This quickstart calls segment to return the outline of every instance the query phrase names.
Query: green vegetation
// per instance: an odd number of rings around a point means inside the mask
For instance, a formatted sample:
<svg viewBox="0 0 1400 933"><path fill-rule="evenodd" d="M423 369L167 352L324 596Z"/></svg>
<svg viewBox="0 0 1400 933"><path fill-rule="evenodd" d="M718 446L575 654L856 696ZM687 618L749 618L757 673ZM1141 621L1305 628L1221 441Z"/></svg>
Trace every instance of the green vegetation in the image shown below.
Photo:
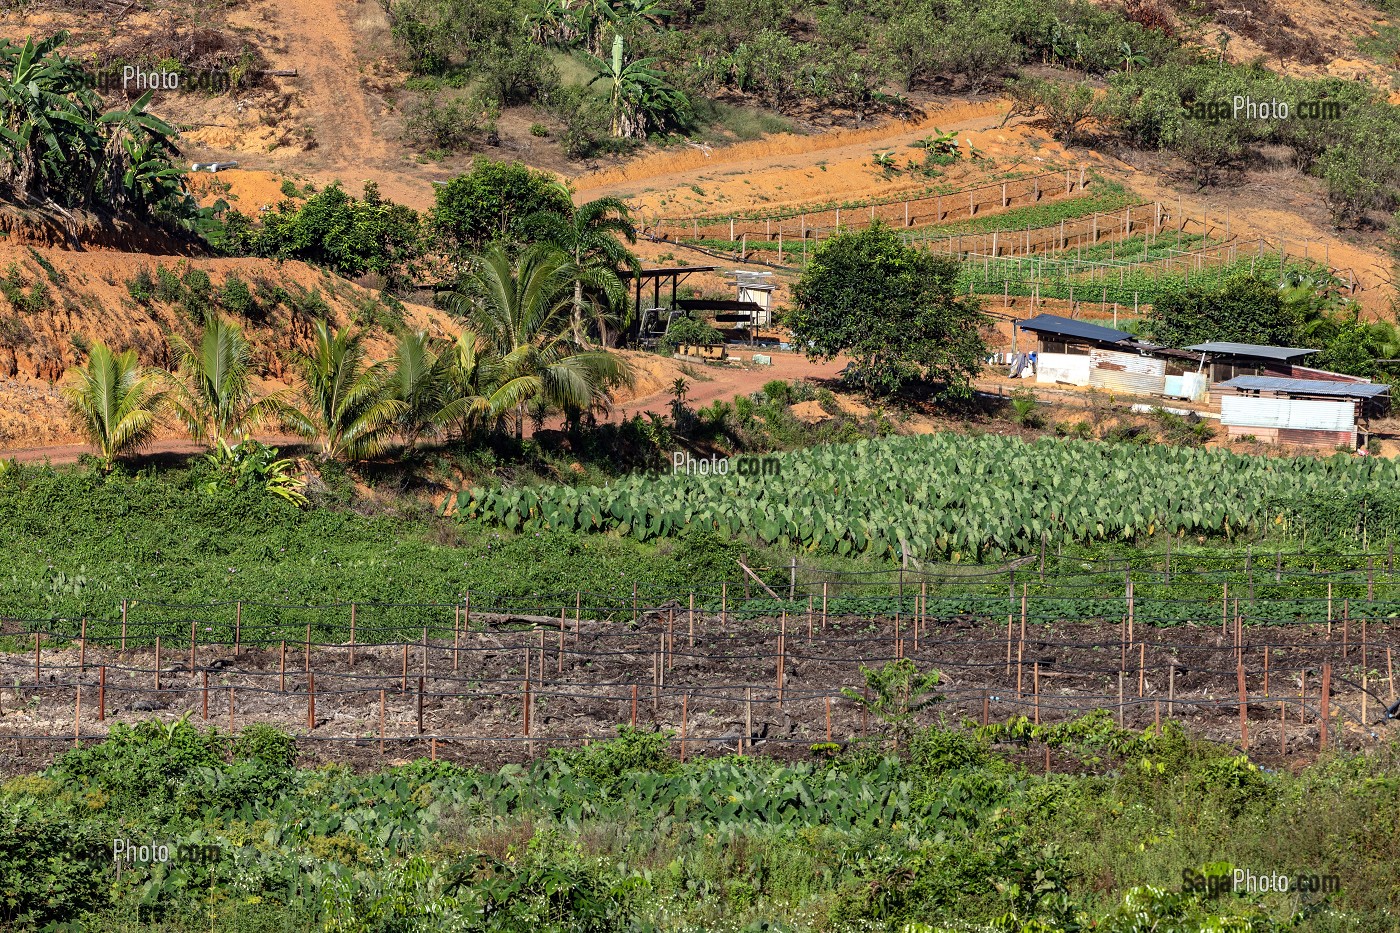
<svg viewBox="0 0 1400 933"><path fill-rule="evenodd" d="M208 213L199 211L186 190L183 173L174 165L180 154L174 142L175 130L147 110L153 92L147 92L125 109L103 112L101 98L88 86L82 64L58 51L68 41L66 32L40 41L30 37L20 46L7 39L0 43L0 182L10 199L25 204L96 210L191 230Z"/></svg>
<svg viewBox="0 0 1400 933"><path fill-rule="evenodd" d="M1132 541L1155 534L1248 535L1276 525L1317 540L1345 529L1400 519L1400 502L1390 489L1400 477L1396 462L1339 457L1326 460L1248 457L1224 451L1045 440L1031 443L996 436L970 437L946 434L834 445L782 455L779 478L736 475L633 477L600 488L464 489L456 499L462 518L521 531L615 531L647 541L699 527L810 553L863 554L882 559L935 556L967 561L996 560L1041 546L1102 541Z"/></svg>
<svg viewBox="0 0 1400 933"><path fill-rule="evenodd" d="M140 449L152 440L157 426L157 414L166 399L157 372L140 366L134 349L115 354L100 343L91 348L86 364L74 369L62 391L72 413L97 453L98 460L104 470L111 471L117 458Z"/></svg>
<svg viewBox="0 0 1400 933"><path fill-rule="evenodd" d="M1393 928L1395 839L1388 827L1400 798L1393 745L1372 757L1329 757L1297 773L1265 771L1227 748L1187 738L1175 723L1140 733L1116 729L1105 714L1040 727L1020 719L971 732L945 726L917 730L898 758L859 744L827 760L781 762L753 757L675 758L666 736L621 728L616 739L491 772L424 760L366 775L341 767L296 769L294 742L268 727L248 726L235 738L180 722L117 727L105 743L68 752L41 774L14 778L0 789L0 920L20 930L77 922L86 928L153 927L169 931L310 929L384 931L446 926L464 931L783 930L838 933L869 929L1135 933L1146 929L1372 933ZM1210 896L1183 890L1186 877L1226 875L1236 865L1257 871L1340 875L1339 892ZM994 747L1051 747L1073 773L1041 777ZM113 839L168 847L168 863L113 866Z"/></svg>
<svg viewBox="0 0 1400 933"><path fill-rule="evenodd" d="M813 359L831 359L844 353L854 359L855 381L872 394L889 396L915 383L936 386L936 397L948 399L967 398L971 393L971 379L979 372L987 349L980 330L984 320L979 304L955 291L958 263L904 245L897 233L878 223L864 231L840 233L822 245L793 289L794 306L783 318L795 341Z"/></svg>

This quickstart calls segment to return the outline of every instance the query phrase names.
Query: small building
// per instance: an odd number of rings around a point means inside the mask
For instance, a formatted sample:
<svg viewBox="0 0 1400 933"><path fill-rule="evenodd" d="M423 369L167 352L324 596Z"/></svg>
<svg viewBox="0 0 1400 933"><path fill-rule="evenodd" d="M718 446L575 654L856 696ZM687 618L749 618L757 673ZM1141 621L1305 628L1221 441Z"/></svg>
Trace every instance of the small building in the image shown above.
<svg viewBox="0 0 1400 933"><path fill-rule="evenodd" d="M1257 345L1235 342L1215 341L1198 344L1184 349L1200 355L1208 367L1208 375L1211 382L1222 383L1242 375L1309 378L1296 370L1298 361L1319 351L1314 349Z"/></svg>
<svg viewBox="0 0 1400 933"><path fill-rule="evenodd" d="M1204 376L1194 370L1195 355L1152 345L1127 332L1083 321L1047 314L1041 314L1017 324L1020 329L1036 334L1040 345L1036 361L1036 382L1044 384L1062 383L1094 387L1121 394L1155 396L1168 394L1168 381L1174 397L1198 399L1204 397L1206 385Z"/></svg>
<svg viewBox="0 0 1400 933"><path fill-rule="evenodd" d="M1390 406L1390 387L1382 384L1255 375L1241 375L1214 386L1211 395L1218 400L1222 422L1231 438L1251 436L1260 441L1325 449L1344 447L1354 450L1369 432L1367 425L1371 418L1383 415Z"/></svg>

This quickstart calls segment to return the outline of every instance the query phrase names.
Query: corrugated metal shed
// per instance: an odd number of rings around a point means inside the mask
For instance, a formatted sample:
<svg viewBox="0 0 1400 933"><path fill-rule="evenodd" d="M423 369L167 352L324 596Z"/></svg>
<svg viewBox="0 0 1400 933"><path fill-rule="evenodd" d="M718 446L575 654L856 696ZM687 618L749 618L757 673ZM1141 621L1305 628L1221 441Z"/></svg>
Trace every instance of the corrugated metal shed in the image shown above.
<svg viewBox="0 0 1400 933"><path fill-rule="evenodd" d="M1219 355L1252 357L1275 360L1284 362L1319 352L1318 350L1303 348L1279 347L1220 341L1198 344L1184 349Z"/></svg>
<svg viewBox="0 0 1400 933"><path fill-rule="evenodd" d="M1313 395L1360 399L1375 398L1389 394L1390 389L1388 385L1368 383L1348 383L1332 381L1244 375L1220 384L1216 388L1224 389L1306 395Z"/></svg>
<svg viewBox="0 0 1400 933"><path fill-rule="evenodd" d="M1264 398L1237 396L1224 396L1221 400L1221 424L1257 428L1290 429L1308 431L1349 432L1355 430L1355 406L1349 401L1328 401L1276 398Z"/></svg>
<svg viewBox="0 0 1400 933"><path fill-rule="evenodd" d="M1048 314L1041 314L1016 324L1020 329L1029 331L1070 337L1097 342L1112 344L1131 342L1136 339L1132 334L1090 323Z"/></svg>
<svg viewBox="0 0 1400 933"><path fill-rule="evenodd" d="M1136 373L1095 367L1090 372L1090 385L1121 395L1154 396L1163 394L1165 376L1158 374Z"/></svg>

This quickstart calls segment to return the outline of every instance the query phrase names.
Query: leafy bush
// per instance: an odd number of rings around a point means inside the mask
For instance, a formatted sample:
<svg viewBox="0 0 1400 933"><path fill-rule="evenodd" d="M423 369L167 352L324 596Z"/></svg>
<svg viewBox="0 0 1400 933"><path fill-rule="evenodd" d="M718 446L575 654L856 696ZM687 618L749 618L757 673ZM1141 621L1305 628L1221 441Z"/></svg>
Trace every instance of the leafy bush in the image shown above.
<svg viewBox="0 0 1400 933"><path fill-rule="evenodd" d="M143 264L138 269L134 276L126 282L128 294L139 304L145 307L150 307L155 297L155 284L148 267Z"/></svg>
<svg viewBox="0 0 1400 933"><path fill-rule="evenodd" d="M672 322L661 341L662 347L674 351L683 345L694 346L713 346L724 342L723 334L706 321L686 316L679 318Z"/></svg>
<svg viewBox="0 0 1400 933"><path fill-rule="evenodd" d="M265 316L246 281L235 273L231 273L225 280L219 292L218 303L224 310L233 315L256 320Z"/></svg>

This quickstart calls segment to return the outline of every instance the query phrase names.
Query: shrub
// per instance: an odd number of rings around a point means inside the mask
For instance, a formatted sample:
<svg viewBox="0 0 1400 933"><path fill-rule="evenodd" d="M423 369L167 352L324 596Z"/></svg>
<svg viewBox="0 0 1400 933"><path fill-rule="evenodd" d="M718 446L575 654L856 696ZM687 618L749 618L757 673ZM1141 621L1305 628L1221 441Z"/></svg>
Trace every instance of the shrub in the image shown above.
<svg viewBox="0 0 1400 933"><path fill-rule="evenodd" d="M662 347L674 351L681 345L704 346L711 346L723 343L723 335L707 322L692 317L681 317L672 322L661 341Z"/></svg>
<svg viewBox="0 0 1400 933"><path fill-rule="evenodd" d="M453 153L469 147L472 140L482 132L482 107L474 100L465 101L455 98L447 99L434 95L421 98L406 110L404 138L411 146L437 153Z"/></svg>
<svg viewBox="0 0 1400 933"><path fill-rule="evenodd" d="M234 315L249 318L261 318L263 315L253 294L247 283L238 274L230 274L225 280L219 292L218 303L226 311Z"/></svg>
<svg viewBox="0 0 1400 933"><path fill-rule="evenodd" d="M164 304L177 304L184 298L184 290L179 277L173 270L167 268L163 265L157 265L156 272L156 281L154 291L154 299Z"/></svg>
<svg viewBox="0 0 1400 933"><path fill-rule="evenodd" d="M144 307L150 307L154 298L155 283L148 268L142 264L132 278L126 281L126 287L129 294L138 304Z"/></svg>

